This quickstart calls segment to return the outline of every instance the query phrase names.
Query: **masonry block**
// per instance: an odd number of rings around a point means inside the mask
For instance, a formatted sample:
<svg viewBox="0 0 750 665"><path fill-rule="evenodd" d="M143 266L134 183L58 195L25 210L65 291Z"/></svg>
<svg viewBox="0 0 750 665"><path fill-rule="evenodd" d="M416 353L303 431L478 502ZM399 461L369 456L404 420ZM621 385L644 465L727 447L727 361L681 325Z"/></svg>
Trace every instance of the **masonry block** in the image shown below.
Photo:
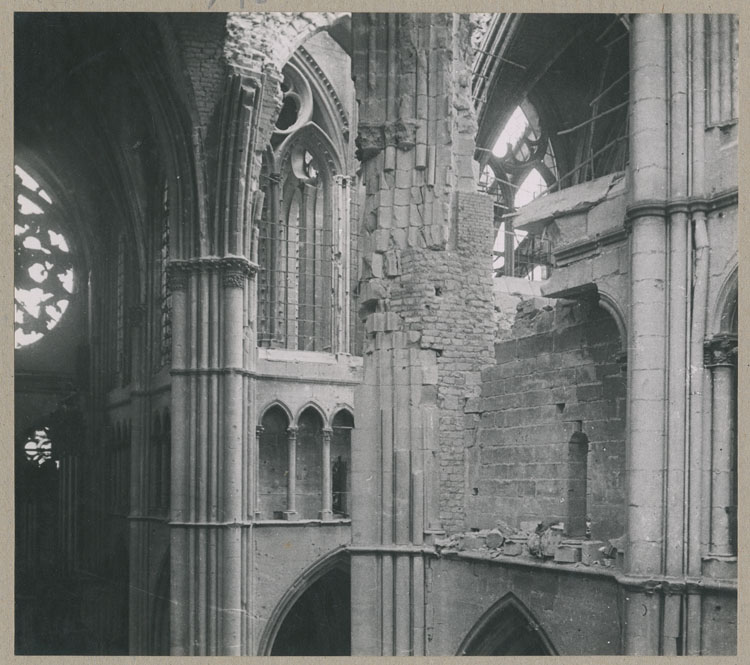
<svg viewBox="0 0 750 665"><path fill-rule="evenodd" d="M485 539L485 543L488 549L496 549L500 547L504 544L505 540L505 536L498 530L492 530L486 535Z"/></svg>
<svg viewBox="0 0 750 665"><path fill-rule="evenodd" d="M485 536L478 533L461 534L459 541L459 550L463 551L466 550L476 550L485 547Z"/></svg>
<svg viewBox="0 0 750 665"><path fill-rule="evenodd" d="M596 563L602 564L604 560L604 553L599 549L605 546L603 541L584 540L581 545L581 562L586 565L593 565Z"/></svg>
<svg viewBox="0 0 750 665"><path fill-rule="evenodd" d="M574 545L561 545L556 548L554 554L554 561L558 563L575 563L581 560L581 548Z"/></svg>
<svg viewBox="0 0 750 665"><path fill-rule="evenodd" d="M502 552L507 556L517 556L523 554L524 549L523 542L509 539L504 542Z"/></svg>

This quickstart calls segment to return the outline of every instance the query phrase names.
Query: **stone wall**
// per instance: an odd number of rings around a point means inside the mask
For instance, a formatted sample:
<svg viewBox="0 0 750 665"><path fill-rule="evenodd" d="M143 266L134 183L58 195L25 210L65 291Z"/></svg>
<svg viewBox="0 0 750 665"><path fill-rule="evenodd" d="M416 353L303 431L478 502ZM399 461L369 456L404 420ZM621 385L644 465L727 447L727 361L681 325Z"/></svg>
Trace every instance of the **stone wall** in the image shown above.
<svg viewBox="0 0 750 665"><path fill-rule="evenodd" d="M222 93L226 77L223 59L223 46L226 27L226 16L222 14L213 15L186 13L176 13L169 16L180 47L184 68L192 85L195 102L200 122L204 128L209 124L212 113Z"/></svg>
<svg viewBox="0 0 750 665"><path fill-rule="evenodd" d="M494 321L487 314L492 311L491 271L488 249L491 245L491 201L482 194L459 193L458 198L458 226L457 251L433 251L421 248L405 248L400 255L400 268L411 279L395 282L391 294L391 309L401 315L410 341L437 354L437 384L431 388L439 410L440 506L440 519L445 529L451 532L464 527L464 451L463 410L466 400L480 397L480 371L491 361L491 343L494 333Z"/></svg>
<svg viewBox="0 0 750 665"><path fill-rule="evenodd" d="M573 574L539 566L507 565L457 555L436 560L430 563L428 603L431 612L428 655L455 655L471 629L496 602L510 592L527 609L559 655L614 655L622 652L618 586L612 576L603 572L596 574Z"/></svg>
<svg viewBox="0 0 750 665"><path fill-rule="evenodd" d="M587 503L594 539L622 536L625 526L625 379L620 362L621 343L615 323L607 313L592 304L534 299L521 302L516 320L506 339L495 344L496 364L482 371L481 402L467 403L466 422L476 437L469 447L469 467L467 507L467 527L492 528L499 519L516 526L525 520L567 521L569 497L574 489L569 476L582 472L569 466L569 447L576 431L588 438Z"/></svg>

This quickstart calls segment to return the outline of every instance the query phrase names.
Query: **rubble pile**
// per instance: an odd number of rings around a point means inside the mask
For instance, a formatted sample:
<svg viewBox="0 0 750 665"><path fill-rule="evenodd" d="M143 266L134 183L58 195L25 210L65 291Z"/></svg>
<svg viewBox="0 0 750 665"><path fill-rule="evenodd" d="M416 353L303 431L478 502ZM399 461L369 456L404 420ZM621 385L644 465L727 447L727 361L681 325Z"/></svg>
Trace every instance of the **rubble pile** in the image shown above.
<svg viewBox="0 0 750 665"><path fill-rule="evenodd" d="M470 551L485 554L491 558L524 556L553 561L560 564L581 564L586 566L621 567L625 544L625 537L603 541L567 537L563 523L552 523L540 521L522 521L517 529L501 521L492 529L474 529L469 532L457 533L435 541L435 546L438 554L445 554Z"/></svg>

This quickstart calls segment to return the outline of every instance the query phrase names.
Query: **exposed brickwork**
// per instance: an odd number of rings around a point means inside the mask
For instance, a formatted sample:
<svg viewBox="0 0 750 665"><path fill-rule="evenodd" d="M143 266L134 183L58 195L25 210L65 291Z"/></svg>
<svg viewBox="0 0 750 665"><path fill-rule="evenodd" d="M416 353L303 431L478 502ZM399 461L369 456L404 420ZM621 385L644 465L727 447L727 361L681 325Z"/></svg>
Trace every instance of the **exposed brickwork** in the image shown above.
<svg viewBox="0 0 750 665"><path fill-rule="evenodd" d="M181 48L184 67L192 85L196 107L201 125L205 128L210 121L212 113L222 93L226 77L225 67L222 59L226 25L225 15L181 13L174 13L170 18L176 36Z"/></svg>
<svg viewBox="0 0 750 665"><path fill-rule="evenodd" d="M460 193L458 197L458 250L441 252L422 249L408 249L400 254L401 270L410 276L409 280L396 282L391 291L390 310L401 317L409 339L423 348L436 351L438 375L436 399L439 412L440 476L440 518L444 528L452 532L464 527L464 406L467 400L476 400L480 392L480 370L492 361L492 341L494 333L492 290L489 252L492 229L492 201L482 194Z"/></svg>
<svg viewBox="0 0 750 665"><path fill-rule="evenodd" d="M404 331L409 345L435 354L437 376L427 384L414 408L436 408L439 415L437 439L440 523L451 532L464 526L464 403L479 396L480 369L491 362L494 328L490 255L492 244L492 204L487 196L475 193L473 153L476 124L470 96L470 23L465 15L437 14L433 15L399 15L389 18L377 15L355 22L353 71L360 105L360 119L357 143L363 164L362 253L360 304L367 321L366 362L380 331ZM383 66L392 68L397 90L372 66L372 56L362 57L374 35L388 36L400 44L394 63L383 60ZM378 58L386 54L376 36Z"/></svg>
<svg viewBox="0 0 750 665"><path fill-rule="evenodd" d="M467 424L477 423L477 441L469 480L478 493L468 498L469 526L493 526L498 518L517 525L522 520L535 519L565 521L568 516L568 446L578 421L589 440L588 467L588 506L594 537L615 537L623 533L625 516L624 491L625 378L617 358L621 348L615 323L603 310L591 305L562 301L557 302L529 300L522 304L509 338L495 345L496 365L482 372L481 416L467 413Z"/></svg>
<svg viewBox="0 0 750 665"><path fill-rule="evenodd" d="M245 12L227 14L227 38L225 50L227 61L232 65L247 69L259 71L269 65L280 70L293 53L309 37L319 30L329 27L336 21L346 16L346 13L324 12Z"/></svg>

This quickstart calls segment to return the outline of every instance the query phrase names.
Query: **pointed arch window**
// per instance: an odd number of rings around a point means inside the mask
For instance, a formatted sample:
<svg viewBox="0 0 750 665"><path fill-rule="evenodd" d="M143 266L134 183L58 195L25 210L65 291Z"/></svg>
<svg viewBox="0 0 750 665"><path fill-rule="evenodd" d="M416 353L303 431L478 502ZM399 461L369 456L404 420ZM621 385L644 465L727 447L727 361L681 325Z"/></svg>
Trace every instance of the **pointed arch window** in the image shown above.
<svg viewBox="0 0 750 665"><path fill-rule="evenodd" d="M265 154L260 178L264 193L258 229L258 344L263 347L330 353L358 353L362 329L357 324L356 308L357 262L357 236L350 221L352 178L345 174L346 137L338 115L332 115L332 106L320 84L311 85L310 79L322 74L306 68L304 56L296 57L284 67L283 103L270 144Z"/></svg>
<svg viewBox="0 0 750 665"><path fill-rule="evenodd" d="M333 223L333 177L328 167L315 151L300 140L289 149L278 184L279 203L266 208L266 218L260 227L259 246L260 275L259 284L259 339L261 345L306 351L337 352L336 294L339 283L340 255ZM276 220L272 219L274 210L278 210Z"/></svg>
<svg viewBox="0 0 750 665"><path fill-rule="evenodd" d="M288 417L282 408L276 405L267 410L263 415L258 431L258 458L259 462L258 479L258 504L257 508L259 517L263 519L276 518L281 519L287 508L287 490L289 467L289 433L290 422Z"/></svg>
<svg viewBox="0 0 750 665"><path fill-rule="evenodd" d="M342 409L334 417L332 421L332 433L330 459L331 463L331 476L332 514L337 517L348 517L351 512L351 438L354 425L354 418L348 410Z"/></svg>

